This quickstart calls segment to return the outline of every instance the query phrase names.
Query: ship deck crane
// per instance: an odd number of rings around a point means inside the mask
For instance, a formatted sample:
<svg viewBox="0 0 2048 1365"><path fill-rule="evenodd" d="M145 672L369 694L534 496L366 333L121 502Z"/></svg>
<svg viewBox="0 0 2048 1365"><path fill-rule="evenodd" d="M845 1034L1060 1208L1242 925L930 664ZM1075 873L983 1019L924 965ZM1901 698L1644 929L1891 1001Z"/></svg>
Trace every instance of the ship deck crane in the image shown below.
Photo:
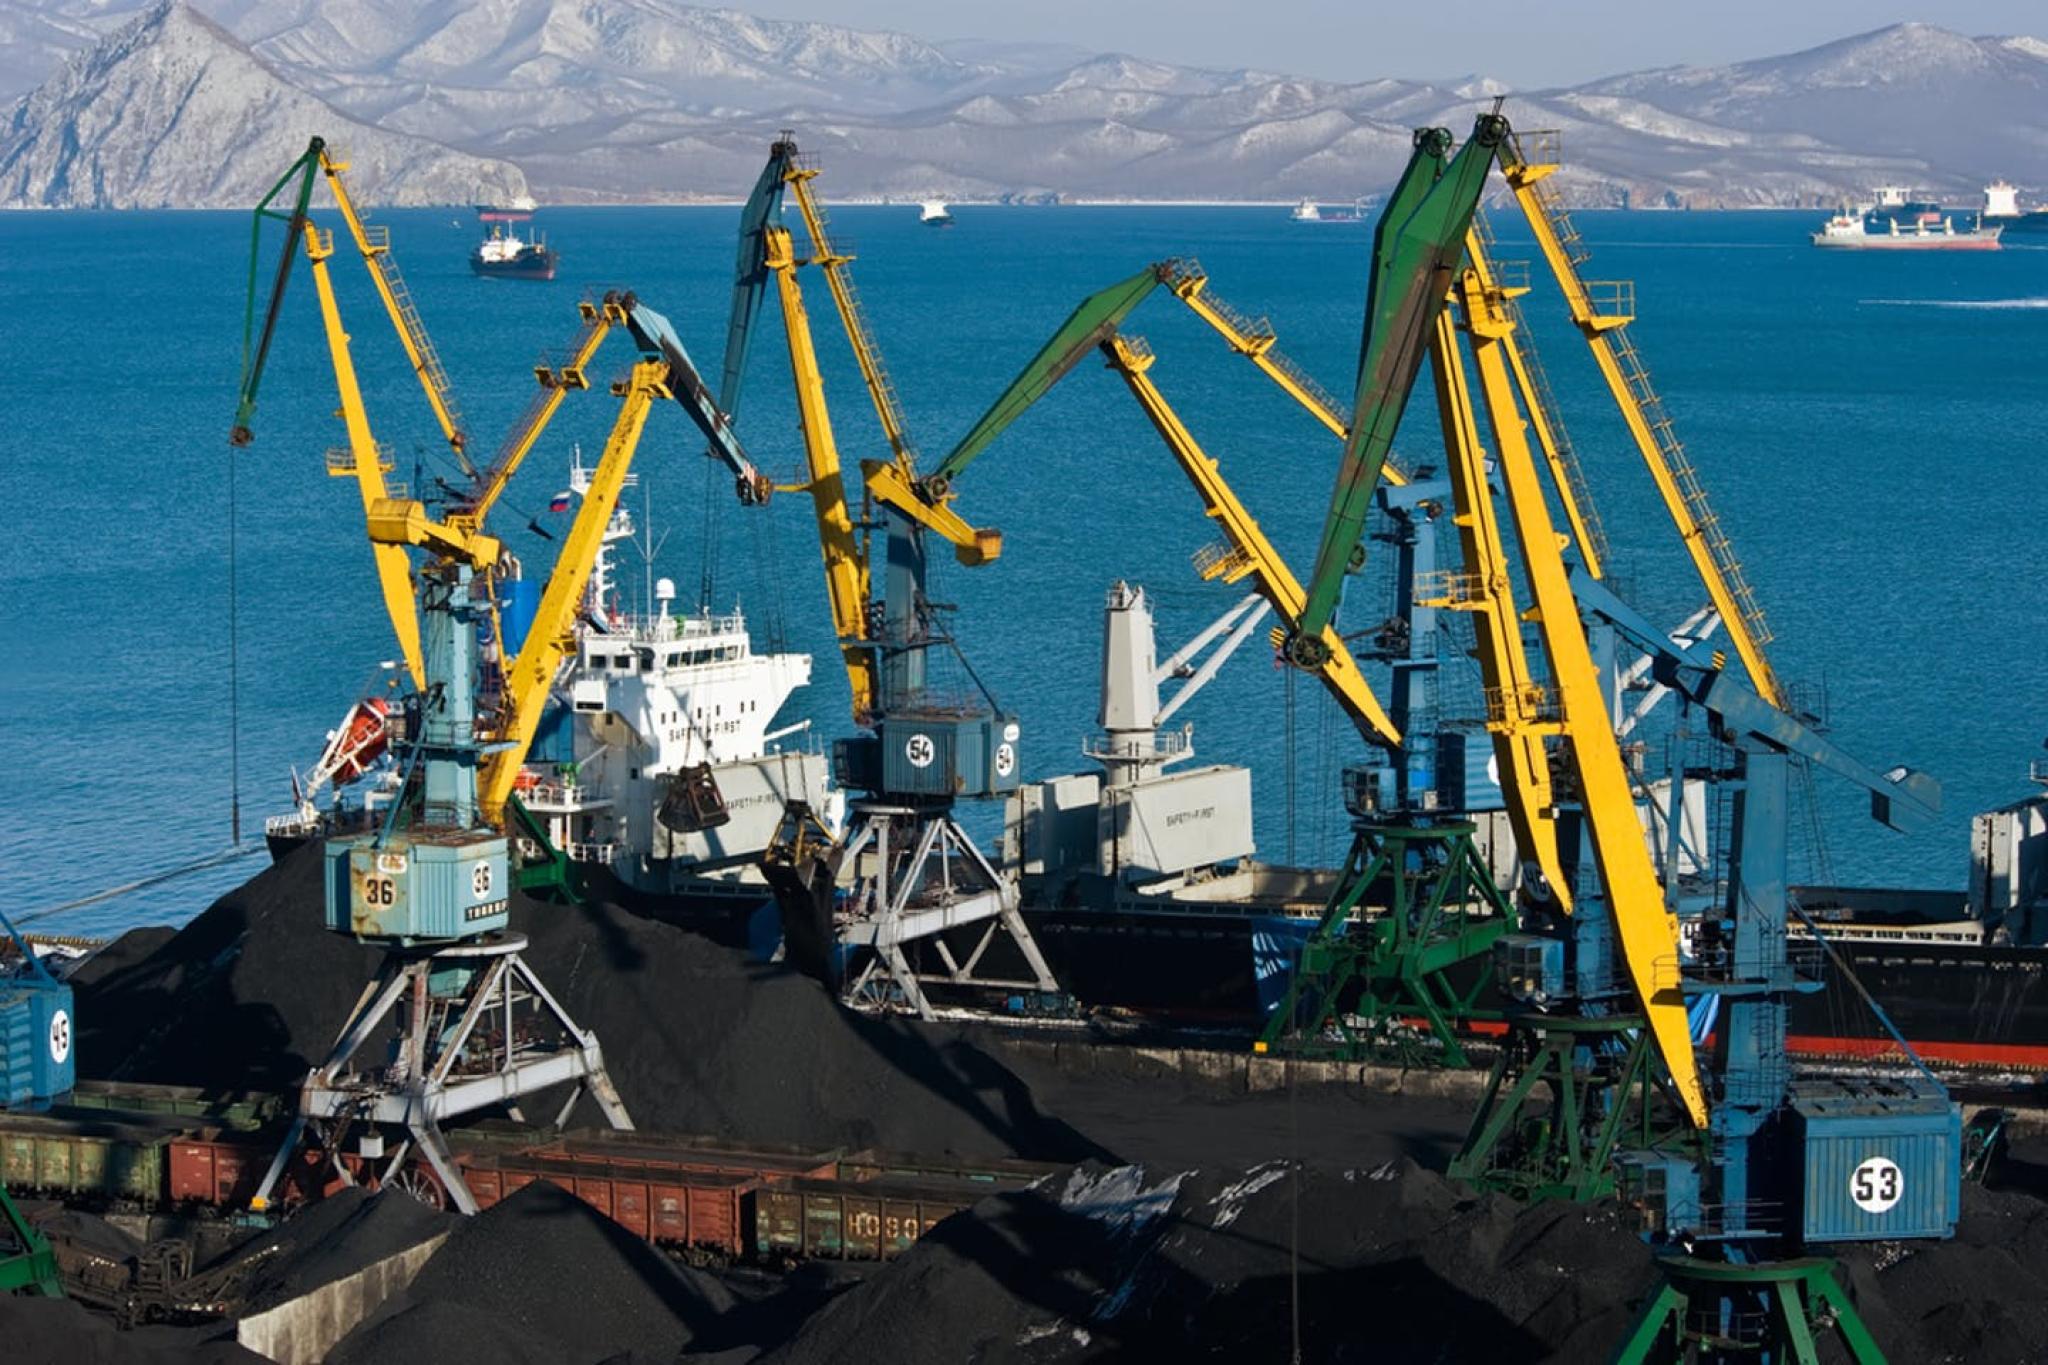
<svg viewBox="0 0 2048 1365"><path fill-rule="evenodd" d="M837 981L834 947L856 949L862 961L844 993L856 1003L907 1006L929 1017L928 980L1053 992L1057 986L1016 908L1016 893L953 815L956 798L1005 795L1019 786L1018 722L998 707L976 677L966 697L941 697L927 673L931 654L954 648L926 591L924 529L932 520L905 514L876 493L882 482L914 483L917 471L900 409L847 268L852 257L833 249L811 182L815 177L787 131L777 141L743 215L722 397L736 406L761 297L771 279L779 302L803 442L831 612L849 680L855 721L870 733L835 744L835 777L857 793L843 844L822 837L796 809L765 863L783 912L790 958L821 979ZM863 461L864 488L884 504L878 518L852 511L797 270L807 263L823 272L890 448L889 459ZM1025 977L996 981L977 974L999 930L1008 934L1023 959ZM813 250L800 260L781 210L785 190L795 195ZM926 973L911 955L926 943L944 970ZM882 559L872 559L879 529Z"/></svg>

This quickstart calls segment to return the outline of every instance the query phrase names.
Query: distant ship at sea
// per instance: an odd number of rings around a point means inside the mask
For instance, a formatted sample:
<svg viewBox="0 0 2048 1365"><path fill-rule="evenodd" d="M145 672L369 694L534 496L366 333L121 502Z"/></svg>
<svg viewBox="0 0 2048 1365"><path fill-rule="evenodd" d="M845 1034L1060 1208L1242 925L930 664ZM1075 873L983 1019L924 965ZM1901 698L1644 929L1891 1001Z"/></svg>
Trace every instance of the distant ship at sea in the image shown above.
<svg viewBox="0 0 2048 1365"><path fill-rule="evenodd" d="M1356 223L1366 220L1366 200L1356 200L1349 206L1324 210L1314 199L1302 198L1291 212L1291 221L1305 223Z"/></svg>
<svg viewBox="0 0 2048 1365"><path fill-rule="evenodd" d="M537 236L524 240L501 218L491 218L480 209L480 213L490 225L487 235L471 254L470 262L473 272L481 276L548 281L554 278L559 259L558 253Z"/></svg>
<svg viewBox="0 0 2048 1365"><path fill-rule="evenodd" d="M1980 213L1967 226L1956 226L1957 211L1944 209L1938 202L1914 198L1909 190L1896 186L1883 186L1876 191L1876 203L1860 211L1845 207L1810 236L1817 247L1856 249L1915 250L1998 250L2002 227L1986 224Z"/></svg>
<svg viewBox="0 0 2048 1365"><path fill-rule="evenodd" d="M2018 192L2015 186L2003 180L1997 180L1986 186L1984 191L1985 201L1981 216L1985 222L1997 225L2006 233L2030 235L2048 235L2048 208L2023 209L2018 202Z"/></svg>
<svg viewBox="0 0 2048 1365"><path fill-rule="evenodd" d="M927 227L950 227L955 222L945 201L929 200L922 202L920 222Z"/></svg>

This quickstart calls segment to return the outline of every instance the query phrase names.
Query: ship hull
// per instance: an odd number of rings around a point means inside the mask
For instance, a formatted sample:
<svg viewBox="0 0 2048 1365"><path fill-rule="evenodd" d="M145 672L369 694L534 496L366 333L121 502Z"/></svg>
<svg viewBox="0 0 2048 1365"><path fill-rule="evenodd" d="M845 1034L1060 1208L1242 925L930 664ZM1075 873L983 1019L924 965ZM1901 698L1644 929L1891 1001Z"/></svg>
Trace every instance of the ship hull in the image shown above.
<svg viewBox="0 0 2048 1365"><path fill-rule="evenodd" d="M1902 235L1874 234L1860 237L1852 236L1829 237L1822 234L1814 234L1812 240L1816 247L1841 250L1916 251L1994 251L2001 248L2000 236L1995 232L1991 233Z"/></svg>
<svg viewBox="0 0 2048 1365"><path fill-rule="evenodd" d="M558 259L554 252L548 251L505 262L494 262L472 255L470 262L473 273L482 277L492 278L549 281L555 278Z"/></svg>
<svg viewBox="0 0 2048 1365"><path fill-rule="evenodd" d="M1258 1029L1266 1009L1282 993L1289 964L1277 960L1272 917L1255 913L1034 907L1026 904L1023 913L1062 986L1085 1005L1147 1015L1170 1022ZM1957 943L1858 940L1835 924L1830 945L1925 1062L1947 1066L2018 1071L2048 1071L2048 949ZM1789 1022L1789 1047L1798 1055L1859 1061L1898 1059L1902 1050L1839 971L1830 970L1827 990L1795 997ZM1502 1026L1479 1019L1470 1030L1481 1037L1500 1033ZM1486 992L1478 1000L1482 1013L1497 1013L1503 1003ZM1305 933L1309 922L1295 919L1295 934Z"/></svg>

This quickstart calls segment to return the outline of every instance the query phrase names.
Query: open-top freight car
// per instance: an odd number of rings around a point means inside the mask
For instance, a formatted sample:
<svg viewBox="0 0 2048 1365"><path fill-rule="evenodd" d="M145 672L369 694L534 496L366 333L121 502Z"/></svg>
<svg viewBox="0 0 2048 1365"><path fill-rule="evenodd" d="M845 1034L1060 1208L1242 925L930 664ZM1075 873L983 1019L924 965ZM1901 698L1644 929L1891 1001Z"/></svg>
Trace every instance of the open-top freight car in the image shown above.
<svg viewBox="0 0 2048 1365"><path fill-rule="evenodd" d="M762 1143L737 1144L709 1137L597 1130L562 1133L504 1122L451 1132L456 1158L480 1206L488 1207L535 1180L550 1180L644 1239L698 1261L888 1258L898 1254L943 1218L993 1192L1024 1187L1060 1168L1039 1163ZM92 1105L34 1115L0 1114L0 1179L15 1190L97 1210L211 1212L248 1222L250 1199L279 1139L276 1131L252 1125L279 1110L264 1096L234 1096L232 1112L201 1095L150 1087L135 1109L120 1109L118 1090ZM331 1192L341 1184L324 1152L302 1151L281 1188L283 1212ZM409 1167L408 1193L447 1208L446 1194L424 1167ZM369 1180L370 1169L350 1153L340 1159L355 1180Z"/></svg>

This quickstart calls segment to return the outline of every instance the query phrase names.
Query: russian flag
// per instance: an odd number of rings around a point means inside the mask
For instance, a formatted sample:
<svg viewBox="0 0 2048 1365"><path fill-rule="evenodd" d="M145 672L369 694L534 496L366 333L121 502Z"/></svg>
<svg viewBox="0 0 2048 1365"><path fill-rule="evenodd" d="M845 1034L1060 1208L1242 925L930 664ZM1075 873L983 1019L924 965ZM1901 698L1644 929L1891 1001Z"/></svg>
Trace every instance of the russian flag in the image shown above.
<svg viewBox="0 0 2048 1365"><path fill-rule="evenodd" d="M565 489L555 494L551 499L549 505L549 511L553 513L560 513L565 512L569 509L572 499L572 491Z"/></svg>

